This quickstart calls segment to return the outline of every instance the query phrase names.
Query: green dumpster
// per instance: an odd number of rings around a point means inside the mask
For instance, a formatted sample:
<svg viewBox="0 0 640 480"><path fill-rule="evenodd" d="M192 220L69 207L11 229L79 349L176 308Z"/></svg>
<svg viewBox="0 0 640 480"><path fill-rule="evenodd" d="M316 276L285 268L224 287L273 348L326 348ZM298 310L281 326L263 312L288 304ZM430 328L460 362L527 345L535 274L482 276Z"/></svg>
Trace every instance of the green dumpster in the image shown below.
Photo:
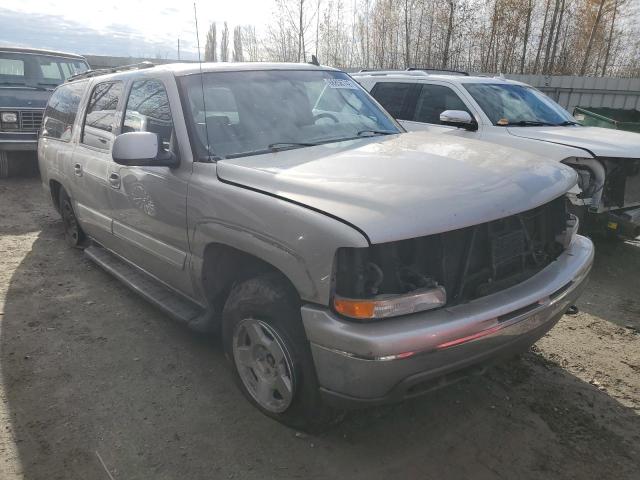
<svg viewBox="0 0 640 480"><path fill-rule="evenodd" d="M588 126L592 126L636 132L640 133L640 110L636 109L621 109L602 107L597 108L593 107L574 107L573 116L583 125Z"/></svg>

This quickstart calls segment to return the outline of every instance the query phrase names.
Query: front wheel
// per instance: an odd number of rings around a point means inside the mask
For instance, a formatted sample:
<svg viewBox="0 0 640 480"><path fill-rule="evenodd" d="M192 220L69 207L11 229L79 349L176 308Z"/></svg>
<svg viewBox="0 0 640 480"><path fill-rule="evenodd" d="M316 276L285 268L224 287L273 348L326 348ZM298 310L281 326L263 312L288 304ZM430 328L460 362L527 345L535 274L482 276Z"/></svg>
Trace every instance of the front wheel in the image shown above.
<svg viewBox="0 0 640 480"><path fill-rule="evenodd" d="M300 307L296 291L278 274L266 274L237 284L232 290L224 306L222 331L225 353L232 363L236 382L249 401L265 414L293 428L310 431L318 430L340 417L339 412L322 405L313 360L300 315Z"/></svg>

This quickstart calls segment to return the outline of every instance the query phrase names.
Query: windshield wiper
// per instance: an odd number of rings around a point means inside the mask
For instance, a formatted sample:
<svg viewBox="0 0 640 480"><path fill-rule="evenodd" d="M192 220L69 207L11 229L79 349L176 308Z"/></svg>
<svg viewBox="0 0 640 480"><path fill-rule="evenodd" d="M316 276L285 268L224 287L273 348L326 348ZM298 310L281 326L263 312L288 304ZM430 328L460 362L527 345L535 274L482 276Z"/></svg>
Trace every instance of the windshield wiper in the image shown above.
<svg viewBox="0 0 640 480"><path fill-rule="evenodd" d="M577 122L573 121L563 121L563 122L555 124L555 126L564 126L581 125Z"/></svg>
<svg viewBox="0 0 640 480"><path fill-rule="evenodd" d="M275 143L269 144L267 148L272 151L278 151L295 148L300 147L307 147L320 145L318 143L306 142L277 142Z"/></svg>
<svg viewBox="0 0 640 480"><path fill-rule="evenodd" d="M368 133L368 136L381 135L387 135L399 133L399 132L394 131L382 130L376 130L369 129L365 130L362 130L357 132L356 136L363 136Z"/></svg>
<svg viewBox="0 0 640 480"><path fill-rule="evenodd" d="M297 148L307 147L321 145L318 143L294 142L279 142L277 143L273 143L267 146L267 148L250 151L240 152L225 155L220 159L232 159L246 156L250 156L259 155Z"/></svg>
<svg viewBox="0 0 640 480"><path fill-rule="evenodd" d="M387 131L363 130L353 137L330 139L321 140L317 142L278 142L270 144L264 149L229 154L222 157L225 159L230 159L248 156L258 155L285 150L306 147L317 146L330 143L335 143L344 141L355 140L362 137L361 133L366 133L373 132L370 136L395 134L400 132Z"/></svg>

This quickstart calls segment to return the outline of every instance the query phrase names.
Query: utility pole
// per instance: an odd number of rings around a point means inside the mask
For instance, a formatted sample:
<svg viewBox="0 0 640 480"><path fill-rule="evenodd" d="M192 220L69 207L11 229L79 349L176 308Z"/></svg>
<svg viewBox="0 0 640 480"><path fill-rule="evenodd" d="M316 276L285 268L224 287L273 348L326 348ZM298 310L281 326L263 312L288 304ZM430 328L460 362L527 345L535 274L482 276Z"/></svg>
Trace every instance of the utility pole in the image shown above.
<svg viewBox="0 0 640 480"><path fill-rule="evenodd" d="M180 40L178 37L177 42L177 55L179 61L180 59Z"/></svg>

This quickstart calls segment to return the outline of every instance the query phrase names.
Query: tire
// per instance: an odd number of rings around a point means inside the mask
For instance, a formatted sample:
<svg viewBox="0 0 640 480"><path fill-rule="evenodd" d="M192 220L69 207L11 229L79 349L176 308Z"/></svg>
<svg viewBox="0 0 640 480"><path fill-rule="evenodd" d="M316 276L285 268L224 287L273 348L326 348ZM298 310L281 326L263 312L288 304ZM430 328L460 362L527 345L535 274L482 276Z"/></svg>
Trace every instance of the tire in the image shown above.
<svg viewBox="0 0 640 480"><path fill-rule="evenodd" d="M0 178L8 178L9 174L9 160L8 155L6 151L0 151Z"/></svg>
<svg viewBox="0 0 640 480"><path fill-rule="evenodd" d="M292 428L311 432L318 431L340 418L340 412L323 405L319 392L319 386L311 353L300 315L300 302L294 289L278 274L269 273L245 281L234 286L225 304L222 317L222 336L225 353L232 365L236 382L246 398L264 414Z"/></svg>
<svg viewBox="0 0 640 480"><path fill-rule="evenodd" d="M65 233L65 239L68 245L75 248L82 248L86 239L86 235L81 228L76 217L71 201L65 190L61 188L59 194L59 209L63 222Z"/></svg>

